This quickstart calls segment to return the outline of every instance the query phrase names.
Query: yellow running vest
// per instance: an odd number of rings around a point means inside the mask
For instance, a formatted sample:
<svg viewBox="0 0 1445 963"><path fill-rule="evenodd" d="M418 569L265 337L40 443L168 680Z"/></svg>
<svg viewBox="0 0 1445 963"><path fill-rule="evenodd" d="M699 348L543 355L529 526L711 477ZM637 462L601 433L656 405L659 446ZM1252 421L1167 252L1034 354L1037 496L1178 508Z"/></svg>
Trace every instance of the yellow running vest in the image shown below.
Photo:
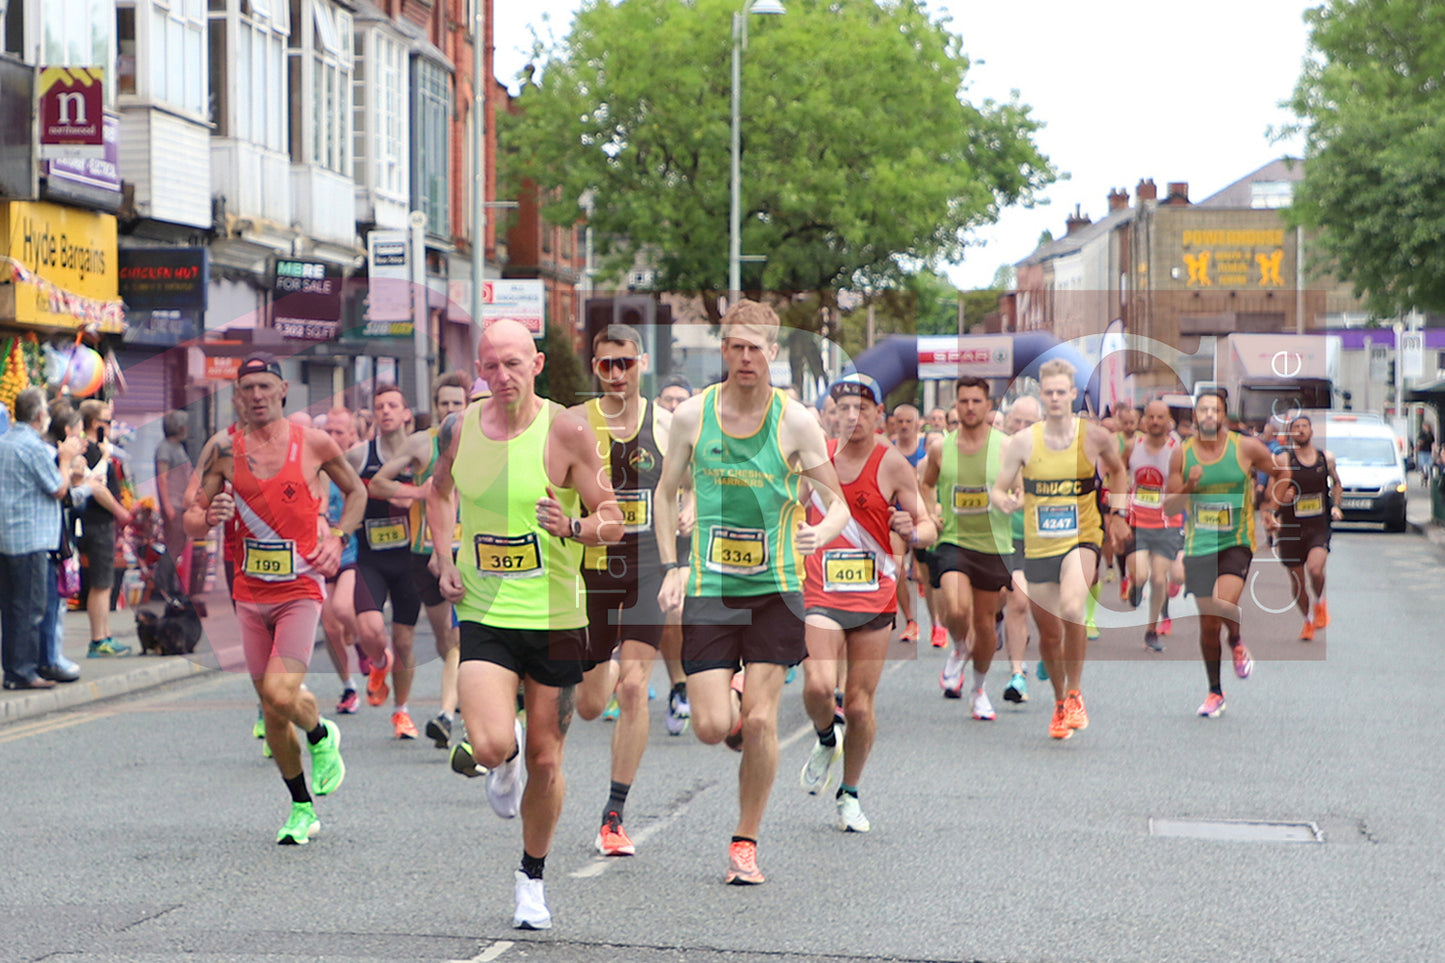
<svg viewBox="0 0 1445 963"><path fill-rule="evenodd" d="M1023 469L1024 485L1025 558L1050 558L1065 554L1080 544L1102 545L1103 529L1098 504L1094 466L1085 453L1085 424L1076 416L1073 442L1063 451L1053 451L1044 442L1045 421L1036 422L1029 430L1033 433L1031 454Z"/></svg>

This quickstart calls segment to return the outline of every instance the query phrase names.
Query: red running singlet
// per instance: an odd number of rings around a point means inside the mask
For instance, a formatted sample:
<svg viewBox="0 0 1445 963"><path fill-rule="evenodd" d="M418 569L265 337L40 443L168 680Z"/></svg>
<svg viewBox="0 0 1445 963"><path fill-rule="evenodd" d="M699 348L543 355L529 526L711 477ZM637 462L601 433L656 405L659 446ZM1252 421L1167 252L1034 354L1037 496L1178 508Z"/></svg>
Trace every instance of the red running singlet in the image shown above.
<svg viewBox="0 0 1445 963"><path fill-rule="evenodd" d="M879 491L877 476L880 464L890 446L885 442L878 442L857 478L841 487L852 518L841 534L826 546L806 557L805 606L824 607L850 612L882 614L896 611L896 583L890 541L892 507ZM815 501L808 509L808 524L816 525L824 518ZM830 460L834 458L838 442L830 439L827 446ZM865 546L861 533L871 536L874 547Z"/></svg>
<svg viewBox="0 0 1445 963"><path fill-rule="evenodd" d="M239 602L271 604L300 599L324 600L324 578L305 559L316 550L322 504L303 472L304 428L290 424L286 459L281 469L271 478L260 479L251 472L245 456L246 435L238 432L233 439L234 451L233 492L236 505L235 527L228 539L234 565L233 598Z"/></svg>

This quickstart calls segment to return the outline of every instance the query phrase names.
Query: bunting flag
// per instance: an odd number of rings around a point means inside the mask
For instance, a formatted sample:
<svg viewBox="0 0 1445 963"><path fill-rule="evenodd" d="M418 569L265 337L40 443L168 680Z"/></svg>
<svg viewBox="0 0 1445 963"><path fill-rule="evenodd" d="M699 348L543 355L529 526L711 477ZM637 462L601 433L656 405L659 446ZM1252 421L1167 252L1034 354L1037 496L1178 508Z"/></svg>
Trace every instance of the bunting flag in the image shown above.
<svg viewBox="0 0 1445 963"><path fill-rule="evenodd" d="M95 324L108 331L118 332L124 329L125 306L122 300L101 300L84 297L61 288L33 272L16 259L0 254L0 263L8 264L15 282L35 285L40 294L46 297L48 309L52 314L66 314L77 318L87 324Z"/></svg>

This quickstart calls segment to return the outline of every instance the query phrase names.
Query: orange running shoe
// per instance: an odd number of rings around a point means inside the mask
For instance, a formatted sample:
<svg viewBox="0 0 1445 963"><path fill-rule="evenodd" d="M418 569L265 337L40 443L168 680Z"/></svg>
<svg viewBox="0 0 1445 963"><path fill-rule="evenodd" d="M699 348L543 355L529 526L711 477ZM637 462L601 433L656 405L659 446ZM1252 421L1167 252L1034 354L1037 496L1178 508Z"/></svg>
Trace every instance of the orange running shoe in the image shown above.
<svg viewBox="0 0 1445 963"><path fill-rule="evenodd" d="M384 664L379 666L374 664L368 674L368 681L366 693L368 703L372 706L380 706L384 704L390 693L390 689L387 680L388 675L394 660L390 650L388 648Z"/></svg>
<svg viewBox="0 0 1445 963"><path fill-rule="evenodd" d="M900 636L900 641L907 642L916 642L920 636L920 628L915 620L908 620L905 629Z"/></svg>
<svg viewBox="0 0 1445 963"><path fill-rule="evenodd" d="M418 738L419 734L408 712L400 709L393 713L391 719L397 739L414 740Z"/></svg>
<svg viewBox="0 0 1445 963"><path fill-rule="evenodd" d="M1056 702L1054 712L1049 725L1049 736L1058 740L1065 740L1071 738L1074 730L1067 723L1067 713L1064 701Z"/></svg>
<svg viewBox="0 0 1445 963"><path fill-rule="evenodd" d="M931 630L930 638L932 647L937 648L942 648L947 645L948 641L947 629L940 625L934 625Z"/></svg>
<svg viewBox="0 0 1445 963"><path fill-rule="evenodd" d="M595 841L595 845L599 853L604 856L628 856L635 855L635 845L623 829L621 819L617 812L609 811L601 826Z"/></svg>
<svg viewBox="0 0 1445 963"><path fill-rule="evenodd" d="M1119 595L1120 601L1127 601L1130 599L1131 579L1131 575L1125 574L1120 583Z"/></svg>
<svg viewBox="0 0 1445 963"><path fill-rule="evenodd" d="M1082 694L1076 689L1067 693L1065 702L1066 724L1071 729L1078 730L1087 729L1089 722Z"/></svg>
<svg viewBox="0 0 1445 963"><path fill-rule="evenodd" d="M757 861L756 842L741 840L732 842L729 849L729 868L724 883L732 885L757 885L765 882L765 877L758 868Z"/></svg>
<svg viewBox="0 0 1445 963"><path fill-rule="evenodd" d="M1314 641L1315 626L1313 622L1306 618L1298 638L1302 641Z"/></svg>
<svg viewBox="0 0 1445 963"><path fill-rule="evenodd" d="M1313 627L1316 629L1322 629L1328 626L1330 620L1325 599L1322 596L1316 603L1314 610Z"/></svg>

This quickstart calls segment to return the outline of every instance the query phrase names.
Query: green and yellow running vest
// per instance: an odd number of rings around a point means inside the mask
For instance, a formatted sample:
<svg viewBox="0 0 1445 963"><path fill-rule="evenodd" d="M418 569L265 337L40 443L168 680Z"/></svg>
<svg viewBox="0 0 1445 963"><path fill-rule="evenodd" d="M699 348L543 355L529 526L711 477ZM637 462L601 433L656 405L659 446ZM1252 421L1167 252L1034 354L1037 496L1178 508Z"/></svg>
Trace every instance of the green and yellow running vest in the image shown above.
<svg viewBox="0 0 1445 963"><path fill-rule="evenodd" d="M747 436L730 435L721 426L716 408L720 386L714 385L704 392L702 413L693 451L692 472L697 517L692 544L687 594L696 597L732 597L803 591L803 565L794 543L796 527L806 518L800 500L800 477L786 461L779 435L787 396L774 388L772 400L757 430Z"/></svg>
<svg viewBox="0 0 1445 963"><path fill-rule="evenodd" d="M989 495L999 472L1002 450L1008 439L1001 431L990 428L985 446L971 455L961 455L958 449L956 430L944 435L937 491L943 510L939 541L986 554L1003 555L1013 552L1011 518L992 507Z"/></svg>
<svg viewBox="0 0 1445 963"><path fill-rule="evenodd" d="M1243 545L1252 549L1254 544L1254 476L1244 462L1238 433L1229 431L1222 457L1213 462L1201 461L1193 436L1183 444L1182 476L1187 481L1193 465L1199 465L1204 469L1201 478L1190 498L1186 519L1186 556L1200 556L1214 554L1231 547Z"/></svg>

